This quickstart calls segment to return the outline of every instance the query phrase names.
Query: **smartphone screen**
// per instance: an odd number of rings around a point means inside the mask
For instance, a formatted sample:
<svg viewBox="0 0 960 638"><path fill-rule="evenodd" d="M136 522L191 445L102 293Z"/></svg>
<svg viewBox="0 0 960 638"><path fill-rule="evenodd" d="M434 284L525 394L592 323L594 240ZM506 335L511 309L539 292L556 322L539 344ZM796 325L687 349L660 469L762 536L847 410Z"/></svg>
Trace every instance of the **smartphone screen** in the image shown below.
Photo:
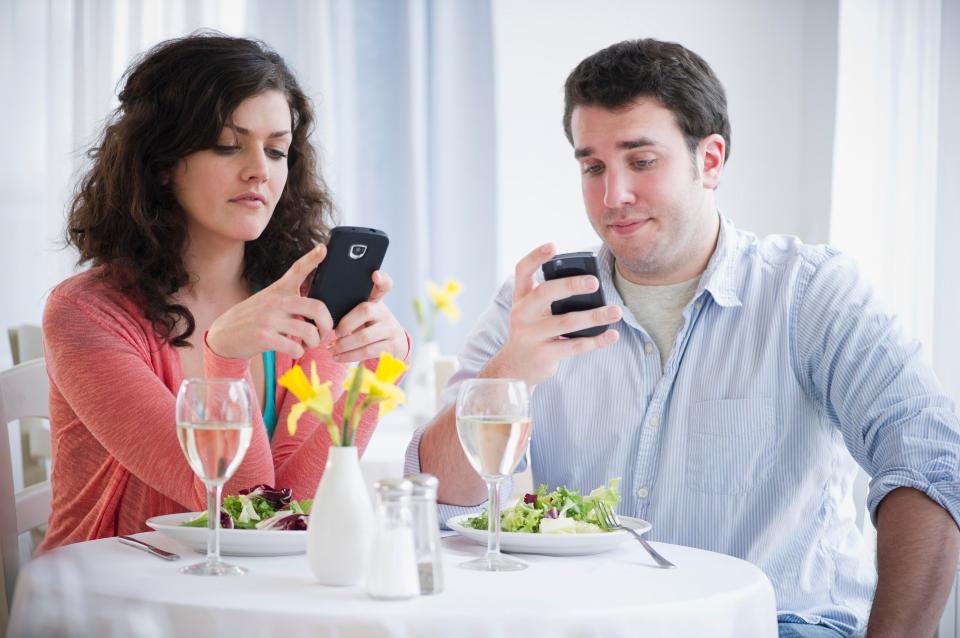
<svg viewBox="0 0 960 638"><path fill-rule="evenodd" d="M380 230L363 227L340 226L332 229L327 245L327 255L317 268L308 295L326 304L335 327L343 317L359 304L368 299L373 287L372 274L381 267L389 242L387 234Z"/></svg>
<svg viewBox="0 0 960 638"><path fill-rule="evenodd" d="M599 278L596 257L590 252L560 253L542 265L542 269L545 280L550 280L572 276L587 275L592 275ZM551 310L554 315L564 314L568 312L594 309L605 305L602 288L598 287L596 291L590 293L575 295L551 303ZM599 335L607 329L608 325L600 325L564 334L568 338Z"/></svg>

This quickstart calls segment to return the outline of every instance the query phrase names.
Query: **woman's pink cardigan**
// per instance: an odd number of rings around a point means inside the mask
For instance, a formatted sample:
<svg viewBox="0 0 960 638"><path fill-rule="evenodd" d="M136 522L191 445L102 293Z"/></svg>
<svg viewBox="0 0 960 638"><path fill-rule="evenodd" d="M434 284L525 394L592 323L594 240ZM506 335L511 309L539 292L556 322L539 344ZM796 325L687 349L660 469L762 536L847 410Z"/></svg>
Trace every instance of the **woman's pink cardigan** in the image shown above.
<svg viewBox="0 0 960 638"><path fill-rule="evenodd" d="M96 267L64 281L51 292L43 318L46 363L49 377L53 463L52 476L52 513L41 551L68 543L146 531L145 519L157 515L206 509L205 487L190 469L178 443L175 421L175 399L183 374L177 348L160 340L138 305L104 280ZM272 443L267 436L259 403L254 399L254 435L245 457L232 479L224 486L224 495L260 483L292 488L296 499L312 498L326 462L330 439L326 428L309 414L301 418L295 436L289 435L286 425L287 412L298 399L278 385L276 397L278 420ZM309 375L311 361L316 361L320 379L333 381L336 423L342 413L345 396L342 385L349 366L332 361L325 342L297 361ZM204 365L206 378L250 378L248 361L220 357L204 345ZM354 440L361 454L374 431L377 410L373 409L363 416ZM277 379L294 364L292 358L277 352L276 367Z"/></svg>

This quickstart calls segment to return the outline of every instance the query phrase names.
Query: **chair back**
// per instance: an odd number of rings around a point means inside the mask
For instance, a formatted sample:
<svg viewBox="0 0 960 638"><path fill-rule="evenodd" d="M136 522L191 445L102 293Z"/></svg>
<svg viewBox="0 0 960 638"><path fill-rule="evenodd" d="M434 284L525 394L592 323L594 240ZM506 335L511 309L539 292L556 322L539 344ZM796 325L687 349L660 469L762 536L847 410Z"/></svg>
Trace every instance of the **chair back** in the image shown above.
<svg viewBox="0 0 960 638"><path fill-rule="evenodd" d="M0 373L0 558L3 570L3 583L8 604L12 601L14 589L22 561L19 540L20 534L46 524L51 510L51 490L49 480L16 491L14 487L14 472L10 444L10 423L26 417L49 418L49 383L43 358L22 363Z"/></svg>
<svg viewBox="0 0 960 638"><path fill-rule="evenodd" d="M52 454L48 419L24 418L20 420L20 440L11 439L11 451L14 461L15 490L19 490L28 485L49 479L52 465ZM23 324L8 329L10 348L14 365L35 359L43 358L43 343L41 326L34 324Z"/></svg>
<svg viewBox="0 0 960 638"><path fill-rule="evenodd" d="M8 337L14 365L30 360L43 357L42 332L40 325L30 324L22 324L16 327L8 328Z"/></svg>

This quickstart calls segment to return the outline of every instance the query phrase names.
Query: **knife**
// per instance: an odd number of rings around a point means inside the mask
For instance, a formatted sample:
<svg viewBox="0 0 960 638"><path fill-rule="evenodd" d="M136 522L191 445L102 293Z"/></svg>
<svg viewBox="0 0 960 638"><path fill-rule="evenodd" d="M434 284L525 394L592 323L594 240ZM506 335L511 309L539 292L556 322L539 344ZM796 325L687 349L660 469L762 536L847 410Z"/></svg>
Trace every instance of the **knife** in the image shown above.
<svg viewBox="0 0 960 638"><path fill-rule="evenodd" d="M171 561L180 560L180 555L166 551L155 546L130 536L119 536L118 540L122 543L140 549L156 556L162 559Z"/></svg>

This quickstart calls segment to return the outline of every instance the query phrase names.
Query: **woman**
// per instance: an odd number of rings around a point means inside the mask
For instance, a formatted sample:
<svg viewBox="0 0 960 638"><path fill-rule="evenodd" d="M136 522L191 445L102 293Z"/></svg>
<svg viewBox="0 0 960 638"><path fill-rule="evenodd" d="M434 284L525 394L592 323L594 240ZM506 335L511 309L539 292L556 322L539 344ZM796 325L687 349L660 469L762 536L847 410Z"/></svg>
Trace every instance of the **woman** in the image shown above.
<svg viewBox="0 0 960 638"><path fill-rule="evenodd" d="M326 428L305 416L293 437L280 424L296 399L275 382L295 361L309 370L312 361L337 390L351 362L370 360L384 351L401 359L410 355L407 335L381 299L393 286L388 274L375 272L371 298L343 318L334 331L324 303L301 295L306 280L323 258L333 209L308 138L314 119L309 102L281 57L260 42L209 33L160 43L127 71L119 106L91 155L93 161L70 207L67 240L93 268L62 283L50 294L43 321L50 390L53 455L53 511L43 549L78 541L143 531L148 516L206 508L205 488L189 468L176 438L175 395L184 377L245 377L255 395L254 436L243 462L225 488L226 494L261 483L292 488L296 499L311 496L322 473L330 443ZM362 451L373 432L375 409L362 420L355 440Z"/></svg>

